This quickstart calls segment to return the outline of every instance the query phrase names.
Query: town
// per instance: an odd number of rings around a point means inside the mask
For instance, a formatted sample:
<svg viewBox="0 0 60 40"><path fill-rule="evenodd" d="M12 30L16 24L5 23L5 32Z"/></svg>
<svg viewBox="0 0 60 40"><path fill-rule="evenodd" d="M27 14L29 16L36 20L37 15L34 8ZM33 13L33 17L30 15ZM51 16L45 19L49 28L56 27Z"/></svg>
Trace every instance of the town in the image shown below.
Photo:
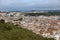
<svg viewBox="0 0 60 40"><path fill-rule="evenodd" d="M32 13L27 14L29 13L19 12L0 12L0 21L1 19L5 20L6 23L9 22L13 23L14 25L18 25L22 27L23 28L30 30L35 33L44 37L50 38L54 38L56 40L60 40L60 15L56 15L52 16L54 15L50 16L40 15L39 16L35 15L37 16L32 15L34 16L30 15ZM33 12L34 15L36 12ZM40 12L43 14L44 12ZM39 13L38 11L37 15ZM47 12L45 12L45 13L46 13Z"/></svg>

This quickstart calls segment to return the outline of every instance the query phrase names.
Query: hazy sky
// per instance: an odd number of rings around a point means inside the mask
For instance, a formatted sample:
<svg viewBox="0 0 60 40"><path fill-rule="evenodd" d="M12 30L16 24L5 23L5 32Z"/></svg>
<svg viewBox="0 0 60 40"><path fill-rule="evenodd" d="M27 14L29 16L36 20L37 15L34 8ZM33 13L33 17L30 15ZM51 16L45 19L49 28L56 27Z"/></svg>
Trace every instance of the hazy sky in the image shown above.
<svg viewBox="0 0 60 40"><path fill-rule="evenodd" d="M34 9L32 10L37 9L37 10L40 9L60 9L60 0L0 0L0 10L11 10L9 9L14 10L12 9L16 10L23 9L29 10L30 9Z"/></svg>

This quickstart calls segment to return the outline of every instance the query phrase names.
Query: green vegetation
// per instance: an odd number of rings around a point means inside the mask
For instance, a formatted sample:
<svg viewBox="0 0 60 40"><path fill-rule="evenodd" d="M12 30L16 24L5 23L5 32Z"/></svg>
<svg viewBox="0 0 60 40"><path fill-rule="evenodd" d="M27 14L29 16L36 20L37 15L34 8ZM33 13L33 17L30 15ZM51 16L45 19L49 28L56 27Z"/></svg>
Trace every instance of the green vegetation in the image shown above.
<svg viewBox="0 0 60 40"><path fill-rule="evenodd" d="M47 16L51 16L60 15L60 12L50 12L50 11L46 13L26 13L25 17L26 16L28 15L33 16L38 16L42 15Z"/></svg>
<svg viewBox="0 0 60 40"><path fill-rule="evenodd" d="M22 28L17 26L15 26L11 23L5 23L4 20L0 20L0 40L55 40L52 38L44 38L34 33L32 33L32 32Z"/></svg>

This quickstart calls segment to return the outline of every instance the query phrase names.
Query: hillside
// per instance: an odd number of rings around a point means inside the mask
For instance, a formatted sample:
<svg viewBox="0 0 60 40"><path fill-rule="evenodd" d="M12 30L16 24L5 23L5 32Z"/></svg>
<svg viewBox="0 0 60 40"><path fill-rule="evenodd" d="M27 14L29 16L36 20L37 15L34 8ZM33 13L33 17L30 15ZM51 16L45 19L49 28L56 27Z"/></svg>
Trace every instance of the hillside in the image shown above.
<svg viewBox="0 0 60 40"><path fill-rule="evenodd" d="M17 25L15 26L11 23L5 23L4 20L0 20L0 40L53 40L53 38L43 38L43 37L31 32L32 31L29 31L25 29L18 27Z"/></svg>

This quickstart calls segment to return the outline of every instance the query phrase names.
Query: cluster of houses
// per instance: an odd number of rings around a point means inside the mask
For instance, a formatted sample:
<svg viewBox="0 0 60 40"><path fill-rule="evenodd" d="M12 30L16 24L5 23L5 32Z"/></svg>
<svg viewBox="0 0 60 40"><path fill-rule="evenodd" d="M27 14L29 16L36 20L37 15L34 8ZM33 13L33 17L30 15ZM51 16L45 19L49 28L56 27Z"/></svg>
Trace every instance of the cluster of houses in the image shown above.
<svg viewBox="0 0 60 40"><path fill-rule="evenodd" d="M22 26L20 27L25 28L32 31L33 32L40 35L44 37L53 38L56 40L60 40L60 16L42 16L44 15L36 16L23 16L26 14L19 12L14 12L6 13L2 12L1 14L0 12L0 20L3 19L6 21L4 22L9 22L14 23L15 26L16 24Z"/></svg>

